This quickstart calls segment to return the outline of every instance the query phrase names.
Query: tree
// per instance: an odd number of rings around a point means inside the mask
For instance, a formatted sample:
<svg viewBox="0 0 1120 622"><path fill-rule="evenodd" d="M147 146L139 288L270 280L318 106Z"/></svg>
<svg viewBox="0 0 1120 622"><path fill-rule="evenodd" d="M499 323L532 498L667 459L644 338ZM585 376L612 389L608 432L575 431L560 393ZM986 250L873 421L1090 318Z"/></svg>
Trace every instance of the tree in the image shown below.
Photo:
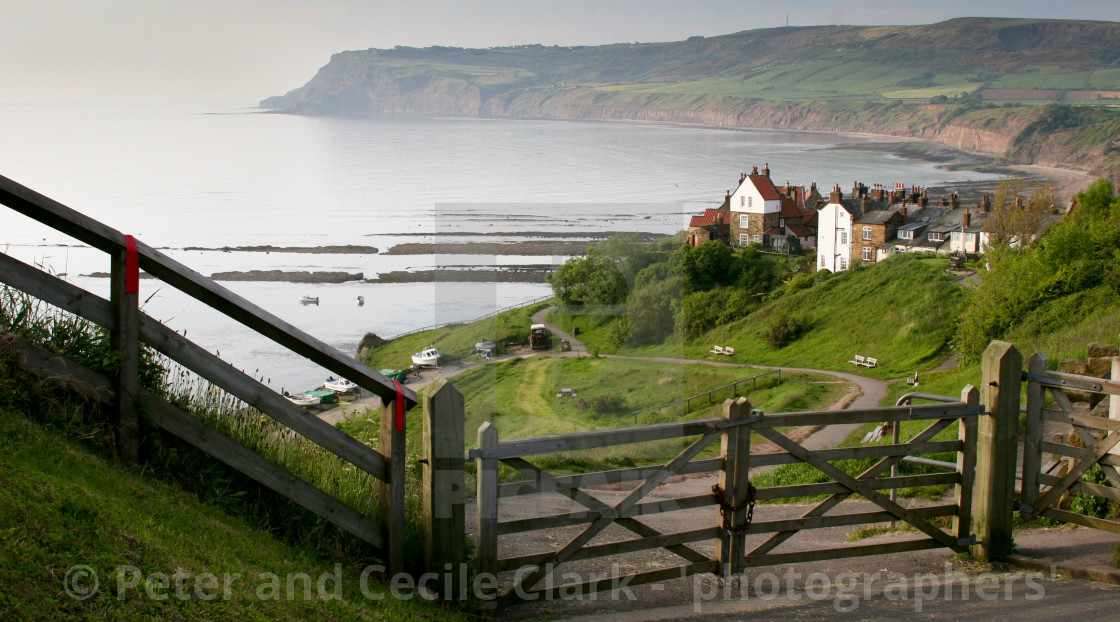
<svg viewBox="0 0 1120 622"><path fill-rule="evenodd" d="M628 295L628 285L625 277L614 262L590 249L586 255L569 259L547 278L560 302L566 305L586 304L597 305L615 305L624 303Z"/></svg>
<svg viewBox="0 0 1120 622"><path fill-rule="evenodd" d="M1009 177L1000 182L992 206L992 211L982 229L989 234L989 245L995 247L1031 245L1042 235L1054 220L1051 216L1057 213L1058 200L1055 188L1051 182L1033 182L1017 177Z"/></svg>

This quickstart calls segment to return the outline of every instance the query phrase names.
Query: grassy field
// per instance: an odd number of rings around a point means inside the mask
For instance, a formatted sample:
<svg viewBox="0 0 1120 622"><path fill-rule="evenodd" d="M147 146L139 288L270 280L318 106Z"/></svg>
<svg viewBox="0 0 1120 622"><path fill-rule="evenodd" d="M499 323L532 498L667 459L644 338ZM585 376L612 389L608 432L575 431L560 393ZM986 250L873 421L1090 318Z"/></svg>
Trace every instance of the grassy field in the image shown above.
<svg viewBox="0 0 1120 622"><path fill-rule="evenodd" d="M0 410L0 543L0 619L78 619L149 620L153 619L336 620L456 620L462 617L418 600L396 600L377 579L367 581L364 595L360 578L365 565L351 560L336 568L328 556L313 556L301 548L291 547L218 507L199 501L195 496L104 459L11 410ZM95 592L91 576L67 572L78 565L89 566L100 582ZM68 596L66 586L88 597L81 600ZM222 587L231 576L228 593ZM308 585L299 573L311 578Z"/></svg>
<svg viewBox="0 0 1120 622"><path fill-rule="evenodd" d="M411 364L411 355L430 345L436 346L444 357L455 359L466 359L474 353L476 343L486 340L499 344L499 355L505 351L504 344L511 342L527 343L532 314L547 306L549 302L542 302L530 306L509 310L479 321L461 324L451 324L441 328L409 335L389 341L374 349L364 362L376 369L388 368L395 369L408 368Z"/></svg>
<svg viewBox="0 0 1120 622"><path fill-rule="evenodd" d="M857 372L879 379L895 378L932 367L949 355L948 346L964 294L962 287L953 284L946 272L948 259L902 255L883 262L839 273L808 288L774 299L740 320L719 327L688 344L677 339L658 346L617 349L618 354L641 356L672 356L730 362ZM760 338L763 330L784 315L796 316L805 327L800 336L775 350ZM594 319L579 316L555 317L564 326L575 324L588 329L579 336L590 348L595 346L605 353L614 351L601 340L607 329L594 326ZM848 362L856 354L878 358L879 366L873 369L856 368ZM714 345L735 347L735 354L729 357L710 353Z"/></svg>

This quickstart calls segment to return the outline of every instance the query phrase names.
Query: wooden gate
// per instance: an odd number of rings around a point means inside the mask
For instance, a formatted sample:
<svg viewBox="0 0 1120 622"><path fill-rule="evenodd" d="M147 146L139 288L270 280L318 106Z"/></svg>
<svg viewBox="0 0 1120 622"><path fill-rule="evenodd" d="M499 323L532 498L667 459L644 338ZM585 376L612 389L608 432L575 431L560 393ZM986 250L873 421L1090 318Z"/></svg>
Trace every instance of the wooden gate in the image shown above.
<svg viewBox="0 0 1120 622"><path fill-rule="evenodd" d="M982 413L978 391L970 385L956 402L844 411L824 411L765 415L752 409L746 398L725 401L723 418L501 441L496 427L486 422L478 431L478 447L468 453L477 466L478 570L504 578L503 603L577 595L706 573L733 576L751 567L946 547L960 552L974 542L970 529L973 472L976 464L977 421ZM664 465L557 476L525 459L532 456L687 437L699 437ZM810 451L782 432L785 428L925 420L931 423L905 443ZM852 525L899 520L914 526L923 536L905 541L808 551L772 552L802 530ZM616 556L662 548L686 563L657 562L661 568L558 585L553 579L562 564ZM803 462L829 477L830 482L755 489L748 477L751 469ZM499 520L500 501L555 493L583 506L584 510ZM499 539L538 530L574 527L579 531L552 550L501 556ZM826 499L798 518L781 520L751 520L755 501L826 495ZM930 485L955 486L953 502L910 509L895 502L879 491ZM642 501L672 476L718 473L718 481L710 493L675 496L656 501ZM890 469L906 456L956 451L957 459L946 472L891 477ZM666 534L640 518L710 507L711 513L695 515L710 525ZM593 493L594 487L627 482L642 482L616 503L607 503ZM856 493L879 507L876 511L830 514L831 510ZM835 462L859 458L879 458L878 462L858 475L851 475ZM509 466L525 479L499 484L499 463ZM600 536L614 524L637 536L623 539ZM721 442L719 458L695 459L718 438ZM777 453L752 453L752 446L765 441L777 446ZM959 421L958 437L935 441L937 435ZM937 517L953 517L949 532L930 521ZM711 543L704 551L688 544Z"/></svg>
<svg viewBox="0 0 1120 622"><path fill-rule="evenodd" d="M1120 500L1120 410L1120 384L1117 380L1118 362L1113 360L1112 380L1048 371L1046 356L1036 353L1031 358L1023 379L1028 382L1021 495L1017 509L1026 517L1044 517L1094 528L1120 533L1120 521L1085 515L1059 507L1063 498L1072 492L1112 500ZM1110 418L1095 416L1078 410L1067 395L1065 390L1077 390L1109 399ZM1047 422L1062 424L1072 431L1061 442L1058 437L1047 439ZM1094 466L1098 466L1107 483L1095 484L1081 480Z"/></svg>

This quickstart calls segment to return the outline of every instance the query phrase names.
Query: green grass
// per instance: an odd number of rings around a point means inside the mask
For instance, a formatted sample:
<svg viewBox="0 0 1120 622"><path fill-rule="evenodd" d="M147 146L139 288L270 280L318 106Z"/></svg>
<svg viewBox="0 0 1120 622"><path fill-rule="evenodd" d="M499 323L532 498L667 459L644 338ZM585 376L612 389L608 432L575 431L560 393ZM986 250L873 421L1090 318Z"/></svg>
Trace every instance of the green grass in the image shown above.
<svg viewBox="0 0 1120 622"><path fill-rule="evenodd" d="M341 566L341 599L320 599L315 580L335 570L329 555L314 555L283 543L253 525L179 489L105 459L9 409L0 409L0 598L0 619L90 619L145 620L153 619L338 620L453 620L461 617L418 600L404 601L390 597L385 586L370 580L366 586L376 602L363 597L359 580L364 566L350 561ZM77 565L90 566L100 579L100 589L85 600L70 599L64 591L67 570ZM168 600L150 600L142 583L116 596L119 578L127 585L138 573L155 588L160 580L158 573L186 575L185 591L165 590ZM293 598L287 598L287 576L303 572L312 578L311 597L306 599L301 580L294 582ZM220 587L208 588L206 573L217 575L219 587L225 575L236 575L226 599ZM270 572L280 577L281 590L273 593ZM335 583L328 579L323 596L332 597ZM278 600L260 598L275 593Z"/></svg>
<svg viewBox="0 0 1120 622"><path fill-rule="evenodd" d="M374 349L364 362L376 369L388 368L395 369L408 368L411 364L411 355L430 345L435 345L444 357L469 358L474 351L476 343L486 340L498 343L500 353L504 353L504 344L508 342L527 343L532 314L547 306L548 301L535 304L503 312L489 318L465 324L451 324L441 328L408 335L387 342Z"/></svg>

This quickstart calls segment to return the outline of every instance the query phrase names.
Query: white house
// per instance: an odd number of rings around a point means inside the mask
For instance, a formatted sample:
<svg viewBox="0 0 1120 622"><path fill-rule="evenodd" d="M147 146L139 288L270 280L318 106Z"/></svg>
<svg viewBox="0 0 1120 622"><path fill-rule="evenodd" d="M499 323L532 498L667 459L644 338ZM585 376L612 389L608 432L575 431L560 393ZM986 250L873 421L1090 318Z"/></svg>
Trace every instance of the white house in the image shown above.
<svg viewBox="0 0 1120 622"><path fill-rule="evenodd" d="M818 268L836 272L848 269L852 251L853 221L859 214L852 211L859 208L844 204L839 186L835 185L830 196L830 201L818 210L817 237Z"/></svg>
<svg viewBox="0 0 1120 622"><path fill-rule="evenodd" d="M764 237L767 231L778 226L781 212L781 197L769 177L769 170L766 166L760 175L756 166L749 175L741 175L740 183L728 199L730 214L731 240L732 246L743 247L767 243Z"/></svg>

